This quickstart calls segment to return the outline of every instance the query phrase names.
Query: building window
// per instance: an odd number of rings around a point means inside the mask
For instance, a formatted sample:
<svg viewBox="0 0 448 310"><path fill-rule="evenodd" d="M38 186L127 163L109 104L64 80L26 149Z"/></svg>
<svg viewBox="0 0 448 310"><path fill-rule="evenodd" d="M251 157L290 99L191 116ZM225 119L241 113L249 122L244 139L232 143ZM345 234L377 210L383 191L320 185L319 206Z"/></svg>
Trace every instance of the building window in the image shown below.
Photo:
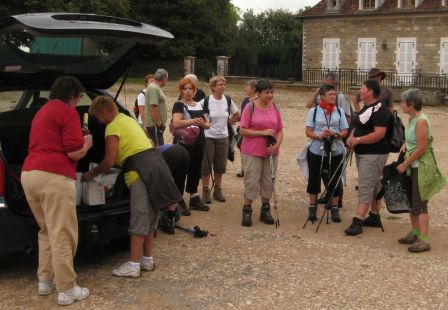
<svg viewBox="0 0 448 310"><path fill-rule="evenodd" d="M325 38L323 39L322 62L322 67L325 69L334 70L339 68L339 64L340 44L340 39L336 38Z"/></svg>
<svg viewBox="0 0 448 310"><path fill-rule="evenodd" d="M445 37L441 38L440 60L440 70L441 74L443 74L448 75L448 37Z"/></svg>
<svg viewBox="0 0 448 310"><path fill-rule="evenodd" d="M362 0L364 1L363 4L363 8L366 9L375 9L375 0Z"/></svg>
<svg viewBox="0 0 448 310"><path fill-rule="evenodd" d="M417 64L416 62L417 46L417 41L415 37L409 38L397 38L396 61L396 67L399 76L411 75L416 68Z"/></svg>
<svg viewBox="0 0 448 310"><path fill-rule="evenodd" d="M359 38L358 41L358 60L357 62L359 71L360 70L367 71L374 67L376 67L376 38Z"/></svg>

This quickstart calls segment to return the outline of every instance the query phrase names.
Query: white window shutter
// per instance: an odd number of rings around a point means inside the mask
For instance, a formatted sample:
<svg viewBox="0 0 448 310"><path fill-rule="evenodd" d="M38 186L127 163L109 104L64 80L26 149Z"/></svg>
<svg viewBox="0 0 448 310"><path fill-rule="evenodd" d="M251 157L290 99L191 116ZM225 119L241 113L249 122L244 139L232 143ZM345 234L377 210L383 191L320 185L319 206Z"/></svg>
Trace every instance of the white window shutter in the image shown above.
<svg viewBox="0 0 448 310"><path fill-rule="evenodd" d="M443 74L448 75L448 38L442 38L441 47L441 74Z"/></svg>
<svg viewBox="0 0 448 310"><path fill-rule="evenodd" d="M323 42L323 68L326 69L333 70L338 69L339 65L339 53L340 49L339 44L339 39L324 39Z"/></svg>

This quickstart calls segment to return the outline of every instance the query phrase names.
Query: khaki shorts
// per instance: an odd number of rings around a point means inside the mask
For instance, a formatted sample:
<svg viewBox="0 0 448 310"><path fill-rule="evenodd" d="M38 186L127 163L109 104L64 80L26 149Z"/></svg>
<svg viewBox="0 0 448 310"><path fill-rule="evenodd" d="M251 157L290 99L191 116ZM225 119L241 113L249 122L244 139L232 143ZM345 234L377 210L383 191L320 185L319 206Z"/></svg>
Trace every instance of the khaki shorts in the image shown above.
<svg viewBox="0 0 448 310"><path fill-rule="evenodd" d="M370 204L372 201L376 200L377 195L381 189L381 179L384 167L388 158L388 154L356 154L356 161L358 169L358 203Z"/></svg>
<svg viewBox="0 0 448 310"><path fill-rule="evenodd" d="M428 213L427 205L427 201L422 201L421 198L418 185L418 168L411 168L411 207L411 212L413 215L426 214Z"/></svg>
<svg viewBox="0 0 448 310"><path fill-rule="evenodd" d="M241 154L241 157L244 169L244 196L246 199L255 200L259 196L262 198L270 199L272 196L273 189L271 168L270 167L270 161L269 157L265 158ZM273 157L275 170L277 170L278 157Z"/></svg>
<svg viewBox="0 0 448 310"><path fill-rule="evenodd" d="M158 221L159 215L155 213L154 208L151 207L149 200L146 185L140 178L130 186L130 218L129 233L132 235L140 235L145 236L156 229Z"/></svg>
<svg viewBox="0 0 448 310"><path fill-rule="evenodd" d="M228 137L225 138L218 139L210 138L206 138L205 143L204 155L202 163L201 172L202 175L210 175L210 170L217 174L225 174L226 170L227 161L228 153L229 141Z"/></svg>

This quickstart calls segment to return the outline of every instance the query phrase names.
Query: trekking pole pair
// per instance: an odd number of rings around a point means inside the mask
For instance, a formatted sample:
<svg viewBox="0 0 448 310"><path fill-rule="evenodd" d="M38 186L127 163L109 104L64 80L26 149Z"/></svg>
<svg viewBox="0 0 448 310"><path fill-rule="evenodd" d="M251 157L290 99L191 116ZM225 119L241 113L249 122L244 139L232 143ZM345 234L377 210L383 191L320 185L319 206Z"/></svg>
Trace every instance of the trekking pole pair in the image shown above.
<svg viewBox="0 0 448 310"><path fill-rule="evenodd" d="M347 167L350 162L352 157L353 151L351 148L345 155L335 170L333 174L328 182L328 185L322 193L320 197L316 201L316 208L321 200L326 196L331 184L338 174L339 175L329 197L327 204L331 201L342 179L344 173ZM324 208L324 212L320 220L316 229L317 233L319 229L324 217L327 216L327 225L329 222L329 209L327 206ZM308 217L302 228L305 229L309 221ZM328 174L330 174L331 172L330 168ZM324 155L322 155L322 163L323 159ZM321 162L321 170L323 166ZM320 175L321 178L321 172ZM319 181L320 183L320 178Z"/></svg>
<svg viewBox="0 0 448 310"><path fill-rule="evenodd" d="M275 166L274 155L270 153L269 158L271 173L271 177L273 188L273 206L275 211L275 215L276 219L275 222L276 230L280 225L279 215L277 205L278 204L277 199L275 186L276 176L276 168ZM276 143L276 139L272 136L267 136L266 138L268 147L272 147Z"/></svg>

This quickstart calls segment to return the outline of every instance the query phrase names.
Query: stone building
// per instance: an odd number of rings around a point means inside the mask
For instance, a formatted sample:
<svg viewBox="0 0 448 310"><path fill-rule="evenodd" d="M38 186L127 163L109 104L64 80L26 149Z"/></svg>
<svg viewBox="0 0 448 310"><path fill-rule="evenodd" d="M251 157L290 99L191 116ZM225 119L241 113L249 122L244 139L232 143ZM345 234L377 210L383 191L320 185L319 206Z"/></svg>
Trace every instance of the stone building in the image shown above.
<svg viewBox="0 0 448 310"><path fill-rule="evenodd" d="M399 75L420 74L448 74L448 0L322 0L315 6L303 12L299 16L303 21L303 69L345 69L368 70L373 67L378 67L386 71L395 72Z"/></svg>

